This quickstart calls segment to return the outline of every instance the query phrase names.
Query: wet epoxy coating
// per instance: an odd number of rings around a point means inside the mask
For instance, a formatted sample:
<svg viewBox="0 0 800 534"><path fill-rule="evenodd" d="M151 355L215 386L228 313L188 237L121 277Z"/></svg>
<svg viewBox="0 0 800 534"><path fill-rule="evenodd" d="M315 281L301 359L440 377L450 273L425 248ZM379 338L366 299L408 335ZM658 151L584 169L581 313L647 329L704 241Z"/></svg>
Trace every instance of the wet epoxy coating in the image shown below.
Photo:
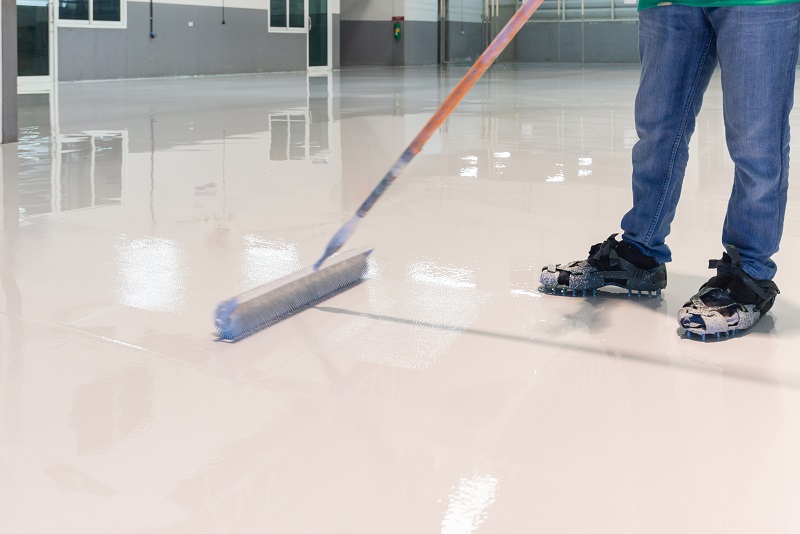
<svg viewBox="0 0 800 534"><path fill-rule="evenodd" d="M639 69L631 67L521 67L494 69L483 79L363 222L348 246L376 245L367 282L237 344L214 343L212 312L222 300L310 264L390 166L464 72L415 69L346 71L318 77L292 74L61 85L58 96L21 96L21 142L3 147L0 321L0 533L425 533L429 532L704 533L796 532L800 521L800 362L795 348L800 330L800 285L794 273L800 256L799 167L795 165L777 281L782 291L771 313L750 332L732 341L701 343L680 336L675 312L710 275L706 260L721 256L720 233L733 171L725 149L719 80L712 82L695 135L683 197L670 241L675 258L662 299L632 299L612 291L596 298L566 298L538 293L538 271L547 263L584 258L590 246L614 232L630 201L630 150L636 139L632 110Z"/></svg>

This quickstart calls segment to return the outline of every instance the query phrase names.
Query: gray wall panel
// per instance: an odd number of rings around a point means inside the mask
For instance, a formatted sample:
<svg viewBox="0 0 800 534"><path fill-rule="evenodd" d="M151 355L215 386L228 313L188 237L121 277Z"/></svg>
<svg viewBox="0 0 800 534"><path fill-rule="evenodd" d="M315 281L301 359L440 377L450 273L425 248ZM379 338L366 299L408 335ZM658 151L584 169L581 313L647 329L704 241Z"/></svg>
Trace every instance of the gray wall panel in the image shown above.
<svg viewBox="0 0 800 534"><path fill-rule="evenodd" d="M457 62L464 61L468 62L476 60L485 48L484 23L474 23L453 21L448 23L447 30L448 51L447 56L448 61L453 62Z"/></svg>
<svg viewBox="0 0 800 534"><path fill-rule="evenodd" d="M387 66L432 65L438 63L437 49L438 43L438 23L423 21L402 21L401 41L394 40L393 21L351 21L341 20L340 25L340 63L342 67L361 66Z"/></svg>
<svg viewBox="0 0 800 534"><path fill-rule="evenodd" d="M581 63L583 60L583 52L584 48L583 37L583 24L579 23L562 23L559 28L558 37L558 61L569 63Z"/></svg>
<svg viewBox="0 0 800 534"><path fill-rule="evenodd" d="M503 5L505 6L499 6L498 14L495 21L495 28L493 31L493 35L495 35L501 31L504 26L508 23L516 11L514 6ZM514 38L507 45L503 52L498 56L497 63L511 63L516 61L517 53L518 39Z"/></svg>
<svg viewBox="0 0 800 534"><path fill-rule="evenodd" d="M588 63L597 62L626 63L638 63L639 59L638 50L638 22L600 22L586 23L584 29L584 61Z"/></svg>
<svg viewBox="0 0 800 534"><path fill-rule="evenodd" d="M540 22L526 24L517 36L517 62L553 62L576 63L587 62L638 63L638 21L607 21L605 22Z"/></svg>
<svg viewBox="0 0 800 534"><path fill-rule="evenodd" d="M581 63L590 62L638 63L638 22L609 21L604 22L538 22L525 25L515 41L515 46L509 48L500 61ZM438 22L403 21L403 39L398 43L392 39L391 21L341 21L341 66L405 66L437 64ZM450 22L448 26L448 62L472 62L483 52L485 26L481 23Z"/></svg>
<svg viewBox="0 0 800 534"><path fill-rule="evenodd" d="M154 25L155 39L149 38L149 4L130 2L128 6L128 29L59 28L59 76L62 81L192 75L205 75L306 70L306 34L269 33L267 29L267 10L225 9L226 25L221 24L221 12L219 8L165 4L156 4L154 11Z"/></svg>
<svg viewBox="0 0 800 534"><path fill-rule="evenodd" d="M18 114L17 91L18 58L17 35L17 23L16 4L14 0L2 0L2 6L0 6L0 71L0 113L2 113L0 139L4 143L12 143L18 141Z"/></svg>
<svg viewBox="0 0 800 534"><path fill-rule="evenodd" d="M559 29L561 25L558 23L535 23L531 24L527 24L521 29L516 38L517 42L517 60L521 62L557 62L559 58Z"/></svg>
<svg viewBox="0 0 800 534"><path fill-rule="evenodd" d="M394 40L393 33L393 21L355 21L341 20L341 38L340 42L341 66L345 67L354 66L393 66L402 52L402 43Z"/></svg>
<svg viewBox="0 0 800 534"><path fill-rule="evenodd" d="M433 65L438 64L438 22L418 21L404 21L403 24L402 42L404 43L405 57L405 65Z"/></svg>

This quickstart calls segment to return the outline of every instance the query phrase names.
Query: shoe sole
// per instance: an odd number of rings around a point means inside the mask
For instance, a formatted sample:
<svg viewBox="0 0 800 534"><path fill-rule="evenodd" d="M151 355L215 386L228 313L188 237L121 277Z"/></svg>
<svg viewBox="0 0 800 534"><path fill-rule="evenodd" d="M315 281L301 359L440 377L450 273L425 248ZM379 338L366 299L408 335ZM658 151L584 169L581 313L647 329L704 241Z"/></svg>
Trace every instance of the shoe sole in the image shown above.
<svg viewBox="0 0 800 534"><path fill-rule="evenodd" d="M660 297L662 293L661 289L648 290L644 289L629 289L624 286L615 284L605 284L595 289L570 289L565 286L540 286L539 291L543 293L547 294L577 297L577 296L586 297L590 292L592 297L597 296L597 290L603 287L613 286L628 290L627 296L631 297L635 295L640 298L646 294L650 298Z"/></svg>

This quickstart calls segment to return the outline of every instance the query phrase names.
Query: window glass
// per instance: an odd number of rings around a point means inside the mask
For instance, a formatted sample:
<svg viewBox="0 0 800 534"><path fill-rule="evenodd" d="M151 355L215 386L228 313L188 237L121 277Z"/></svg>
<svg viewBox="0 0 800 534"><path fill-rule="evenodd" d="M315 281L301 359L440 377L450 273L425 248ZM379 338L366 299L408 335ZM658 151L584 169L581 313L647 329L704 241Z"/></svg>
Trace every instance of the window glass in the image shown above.
<svg viewBox="0 0 800 534"><path fill-rule="evenodd" d="M305 25L304 0L289 0L289 26L292 28L303 28Z"/></svg>
<svg viewBox="0 0 800 534"><path fill-rule="evenodd" d="M121 17L120 8L121 0L93 0L93 20L98 21L121 21Z"/></svg>
<svg viewBox="0 0 800 534"><path fill-rule="evenodd" d="M18 76L49 76L49 42L48 9L46 1L43 5L17 4L17 22Z"/></svg>
<svg viewBox="0 0 800 534"><path fill-rule="evenodd" d="M283 28L287 27L287 4L286 0L270 0L270 26L278 28Z"/></svg>
<svg viewBox="0 0 800 534"><path fill-rule="evenodd" d="M67 20L89 20L89 0L59 0L59 18Z"/></svg>
<svg viewBox="0 0 800 534"><path fill-rule="evenodd" d="M270 0L270 27L277 29L305 29L306 23L305 0Z"/></svg>
<svg viewBox="0 0 800 534"><path fill-rule="evenodd" d="M59 0L59 18L62 20L70 20L92 22L96 21L101 22L122 22L122 14L123 0Z"/></svg>

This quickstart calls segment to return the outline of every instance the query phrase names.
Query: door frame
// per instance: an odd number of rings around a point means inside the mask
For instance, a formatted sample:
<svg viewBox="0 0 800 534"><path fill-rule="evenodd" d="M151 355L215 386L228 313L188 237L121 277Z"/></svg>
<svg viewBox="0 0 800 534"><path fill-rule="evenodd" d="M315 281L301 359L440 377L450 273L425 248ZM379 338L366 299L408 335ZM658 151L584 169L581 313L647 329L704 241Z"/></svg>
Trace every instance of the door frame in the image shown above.
<svg viewBox="0 0 800 534"><path fill-rule="evenodd" d="M306 63L308 72L324 72L331 71L333 67L333 34L333 19L331 5L331 0L326 1L327 37L327 65L323 66L310 66L310 42L312 25L310 13L310 7L311 3L318 0L307 0L308 13L307 17L308 23L306 46L307 54L307 59Z"/></svg>
<svg viewBox="0 0 800 534"><path fill-rule="evenodd" d="M47 76L17 76L17 90L18 94L36 94L52 92L54 87L58 80L58 21L57 4L56 0L47 0L48 6L48 34L49 44L48 48L49 62L49 70L50 74Z"/></svg>

